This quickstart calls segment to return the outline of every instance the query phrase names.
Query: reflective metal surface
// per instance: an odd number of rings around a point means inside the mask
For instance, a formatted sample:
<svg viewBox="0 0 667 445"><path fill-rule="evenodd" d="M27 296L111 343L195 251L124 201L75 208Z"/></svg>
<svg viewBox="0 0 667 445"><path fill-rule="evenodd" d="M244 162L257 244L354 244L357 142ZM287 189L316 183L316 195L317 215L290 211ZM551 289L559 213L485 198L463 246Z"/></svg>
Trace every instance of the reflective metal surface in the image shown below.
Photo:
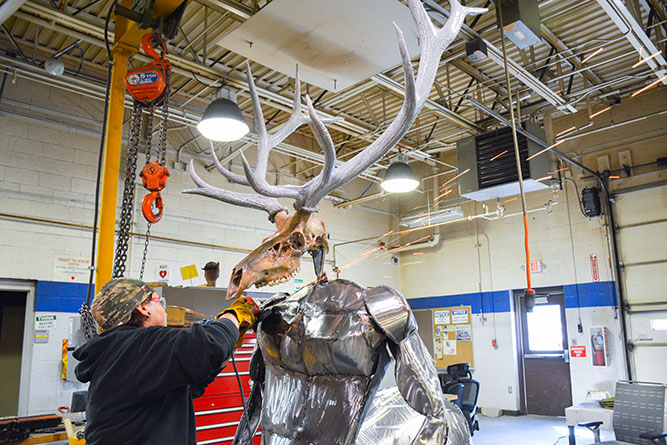
<svg viewBox="0 0 667 445"><path fill-rule="evenodd" d="M404 297L396 290L387 286L378 286L367 291L365 300L367 309L383 331L391 340L397 343L404 339L407 334L416 328L417 325Z"/></svg>
<svg viewBox="0 0 667 445"><path fill-rule="evenodd" d="M397 387L391 387L378 391L370 404L354 445L384 445L411 444L424 425L425 417L412 409L404 400ZM434 437L433 442L415 442L420 443L456 445L472 445L467 423L463 414L455 405L445 400L445 414L444 418L447 425L447 437L438 443Z"/></svg>
<svg viewBox="0 0 667 445"><path fill-rule="evenodd" d="M432 361L416 331L416 324L405 299L396 291L387 287L367 289L345 279L308 285L292 296L269 300L262 309L262 318L258 331L258 344L266 366L261 424L265 444L353 444L389 363L388 346L397 360L396 377L400 391L412 413L418 415L420 420L409 443L422 444L443 444L447 436L447 419L441 391ZM391 332L396 342L384 333ZM368 312L371 306L375 313Z"/></svg>
<svg viewBox="0 0 667 445"><path fill-rule="evenodd" d="M409 405L422 414L429 415L440 415L444 408L441 389L435 368L430 359L430 355L426 349L417 332L414 331L398 345L398 355L396 361L395 377L399 390Z"/></svg>

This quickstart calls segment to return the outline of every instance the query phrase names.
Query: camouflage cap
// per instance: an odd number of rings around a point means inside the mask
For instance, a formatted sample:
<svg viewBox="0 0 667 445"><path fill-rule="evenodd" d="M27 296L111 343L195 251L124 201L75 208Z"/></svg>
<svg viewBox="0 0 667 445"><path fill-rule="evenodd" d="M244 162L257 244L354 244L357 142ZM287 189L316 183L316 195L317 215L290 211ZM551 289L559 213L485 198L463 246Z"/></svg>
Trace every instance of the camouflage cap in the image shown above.
<svg viewBox="0 0 667 445"><path fill-rule="evenodd" d="M91 306L91 311L96 321L103 330L112 328L129 321L131 317L132 312L153 293L154 289L150 286L142 281L136 279L126 278L116 278L107 282L97 294Z"/></svg>

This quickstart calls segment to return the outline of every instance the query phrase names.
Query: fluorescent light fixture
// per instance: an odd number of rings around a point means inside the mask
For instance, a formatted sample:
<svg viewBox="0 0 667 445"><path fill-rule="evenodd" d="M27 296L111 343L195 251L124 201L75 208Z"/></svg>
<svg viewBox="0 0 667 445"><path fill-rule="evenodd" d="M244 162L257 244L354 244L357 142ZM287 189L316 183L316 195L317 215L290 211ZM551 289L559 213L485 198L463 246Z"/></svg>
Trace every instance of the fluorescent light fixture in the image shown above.
<svg viewBox="0 0 667 445"><path fill-rule="evenodd" d="M383 182L381 184L382 189L389 193L404 193L414 190L419 185L419 181L415 177L414 173L407 163L407 157L401 154L399 154L392 162L385 174Z"/></svg>
<svg viewBox="0 0 667 445"><path fill-rule="evenodd" d="M461 206L457 206L436 211L431 213L425 217L421 214L413 215L405 217L400 220L400 226L417 227L423 225L427 225L423 223L425 222L430 225L463 218L464 216Z"/></svg>
<svg viewBox="0 0 667 445"><path fill-rule="evenodd" d="M210 103L206 109L202 118L196 127L202 135L207 138L214 141L222 141L226 142L238 140L249 132L249 128L240 109L236 103L236 94L223 86L215 99Z"/></svg>

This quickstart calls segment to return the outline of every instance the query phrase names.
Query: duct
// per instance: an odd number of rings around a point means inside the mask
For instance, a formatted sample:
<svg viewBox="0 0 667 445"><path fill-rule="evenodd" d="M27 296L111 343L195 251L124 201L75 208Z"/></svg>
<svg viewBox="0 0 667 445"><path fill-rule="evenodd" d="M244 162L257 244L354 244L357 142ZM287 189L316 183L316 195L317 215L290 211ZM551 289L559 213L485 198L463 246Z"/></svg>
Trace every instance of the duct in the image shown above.
<svg viewBox="0 0 667 445"><path fill-rule="evenodd" d="M617 26L619 29L637 51L641 59L658 52L658 50L646 34L643 29L642 25L637 22L621 0L597 0L598 3ZM667 70L663 67L667 66L667 62L661 53L658 56L645 62L649 66L664 85L667 85Z"/></svg>
<svg viewBox="0 0 667 445"><path fill-rule="evenodd" d="M573 105L569 104L526 70L522 68L519 64L508 57L507 63L510 73L522 83L530 88L552 105L565 113L575 113L576 109ZM482 38L478 33L464 23L461 32L467 39L481 38L487 46L487 51L489 58L502 67L504 67L504 62L502 52L487 40ZM424 2L434 10L448 18L450 13L433 0L425 0ZM438 16L433 17L442 23L445 22Z"/></svg>
<svg viewBox="0 0 667 445"><path fill-rule="evenodd" d="M6 0L0 7L0 25L4 24L4 22L18 10L27 0Z"/></svg>

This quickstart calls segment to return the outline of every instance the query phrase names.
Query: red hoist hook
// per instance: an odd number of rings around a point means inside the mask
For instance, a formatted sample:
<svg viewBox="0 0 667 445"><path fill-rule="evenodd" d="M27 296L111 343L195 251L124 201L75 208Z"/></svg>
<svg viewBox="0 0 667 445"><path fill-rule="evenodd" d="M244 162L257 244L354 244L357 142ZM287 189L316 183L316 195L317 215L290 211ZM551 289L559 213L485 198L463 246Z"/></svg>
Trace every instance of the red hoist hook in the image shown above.
<svg viewBox="0 0 667 445"><path fill-rule="evenodd" d="M166 185L166 181L169 174L168 169L157 162L151 162L144 167L140 174L144 187L151 192L144 197L142 204L142 213L148 222L155 223L161 219L163 210L163 204L160 192ZM153 207L158 211L154 214Z"/></svg>

